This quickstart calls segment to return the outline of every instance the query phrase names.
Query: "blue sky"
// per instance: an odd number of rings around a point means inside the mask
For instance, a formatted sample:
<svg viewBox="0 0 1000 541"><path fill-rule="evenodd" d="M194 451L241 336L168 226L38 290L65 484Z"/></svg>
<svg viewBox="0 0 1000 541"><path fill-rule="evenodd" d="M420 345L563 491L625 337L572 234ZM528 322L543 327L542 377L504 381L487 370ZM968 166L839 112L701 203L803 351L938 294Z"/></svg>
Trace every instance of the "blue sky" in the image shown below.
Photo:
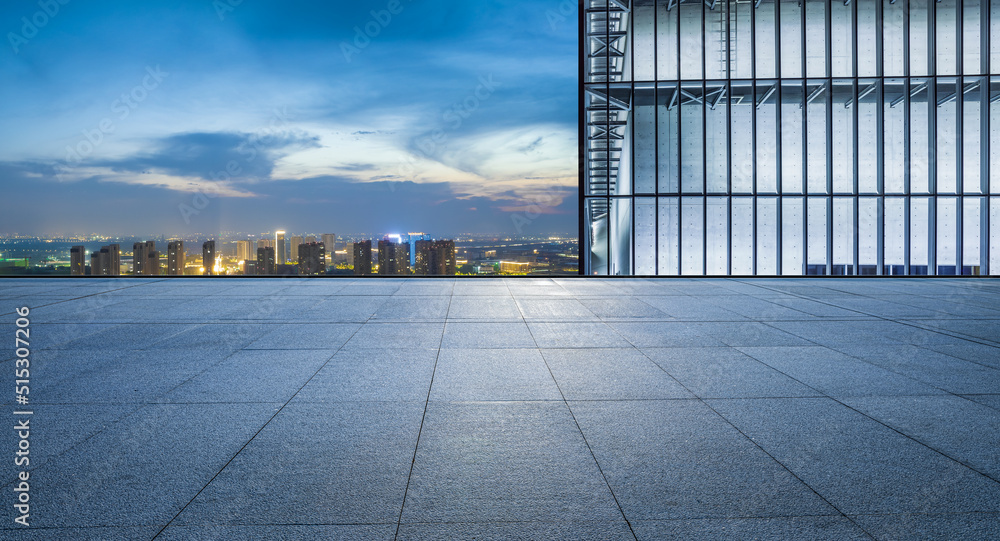
<svg viewBox="0 0 1000 541"><path fill-rule="evenodd" d="M0 119L0 233L76 232L166 234L273 230L355 232L425 231L437 235L495 232L537 234L575 231L577 222L577 118L576 1L560 0L373 0L316 2L255 0L123 1L42 0L4 2L0 8Z"/></svg>

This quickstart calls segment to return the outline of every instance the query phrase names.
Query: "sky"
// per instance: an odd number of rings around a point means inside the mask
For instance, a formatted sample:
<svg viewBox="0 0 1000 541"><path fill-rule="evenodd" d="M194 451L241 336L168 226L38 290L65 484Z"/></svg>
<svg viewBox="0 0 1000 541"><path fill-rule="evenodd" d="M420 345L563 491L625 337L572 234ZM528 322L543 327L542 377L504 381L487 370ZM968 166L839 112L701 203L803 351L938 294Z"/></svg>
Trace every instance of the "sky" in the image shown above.
<svg viewBox="0 0 1000 541"><path fill-rule="evenodd" d="M462 233L542 235L577 231L577 1L567 0L189 0L137 2L129 0L10 0L0 7L0 233L45 234L72 233L173 235L232 231L263 232L275 230L345 233L421 231L441 237Z"/></svg>

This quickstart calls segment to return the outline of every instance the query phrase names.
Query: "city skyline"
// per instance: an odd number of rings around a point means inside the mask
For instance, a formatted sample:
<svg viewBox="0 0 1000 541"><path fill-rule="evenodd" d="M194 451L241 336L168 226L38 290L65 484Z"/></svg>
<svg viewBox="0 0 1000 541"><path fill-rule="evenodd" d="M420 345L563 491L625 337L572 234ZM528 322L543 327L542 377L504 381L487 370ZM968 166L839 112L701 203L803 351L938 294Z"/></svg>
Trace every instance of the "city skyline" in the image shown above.
<svg viewBox="0 0 1000 541"><path fill-rule="evenodd" d="M403 0L327 6L308 2L256 3L221 2L167 7L116 2L59 5L58 12L36 17L37 3L0 6L0 27L8 37L0 54L0 68L19 82L0 89L0 110L9 121L0 136L0 186L9 196L0 203L0 232L46 235L56 231L179 233L249 229L263 215L309 230L353 224L360 230L427 230L506 233L572 231L576 226L576 4L556 1L494 4L444 1L426 5Z"/></svg>

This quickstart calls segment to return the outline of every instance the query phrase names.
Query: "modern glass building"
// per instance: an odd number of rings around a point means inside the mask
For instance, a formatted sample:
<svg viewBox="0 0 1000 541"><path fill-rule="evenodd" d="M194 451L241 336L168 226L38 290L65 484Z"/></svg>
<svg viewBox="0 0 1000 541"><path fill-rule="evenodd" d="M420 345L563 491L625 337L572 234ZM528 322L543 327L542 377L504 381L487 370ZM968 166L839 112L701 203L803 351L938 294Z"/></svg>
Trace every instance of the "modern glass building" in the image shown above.
<svg viewBox="0 0 1000 541"><path fill-rule="evenodd" d="M1000 274L1000 75L1000 0L704 0L582 0L581 5L581 272L602 275L911 275Z"/></svg>

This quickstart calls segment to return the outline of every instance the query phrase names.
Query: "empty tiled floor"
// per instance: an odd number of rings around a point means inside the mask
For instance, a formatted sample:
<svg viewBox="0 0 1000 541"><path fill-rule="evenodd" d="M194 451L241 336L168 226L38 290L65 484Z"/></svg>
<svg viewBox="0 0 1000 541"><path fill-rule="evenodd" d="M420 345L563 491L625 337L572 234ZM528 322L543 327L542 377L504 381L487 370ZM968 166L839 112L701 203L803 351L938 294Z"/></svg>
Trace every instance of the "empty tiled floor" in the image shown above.
<svg viewBox="0 0 1000 541"><path fill-rule="evenodd" d="M12 420L14 307L31 307L31 529L13 528L15 435L4 430L0 472L4 483L2 539L889 539L984 539L1000 537L1000 281L948 279L566 279L487 280L111 280L0 280L0 331L6 334L0 402Z"/></svg>

